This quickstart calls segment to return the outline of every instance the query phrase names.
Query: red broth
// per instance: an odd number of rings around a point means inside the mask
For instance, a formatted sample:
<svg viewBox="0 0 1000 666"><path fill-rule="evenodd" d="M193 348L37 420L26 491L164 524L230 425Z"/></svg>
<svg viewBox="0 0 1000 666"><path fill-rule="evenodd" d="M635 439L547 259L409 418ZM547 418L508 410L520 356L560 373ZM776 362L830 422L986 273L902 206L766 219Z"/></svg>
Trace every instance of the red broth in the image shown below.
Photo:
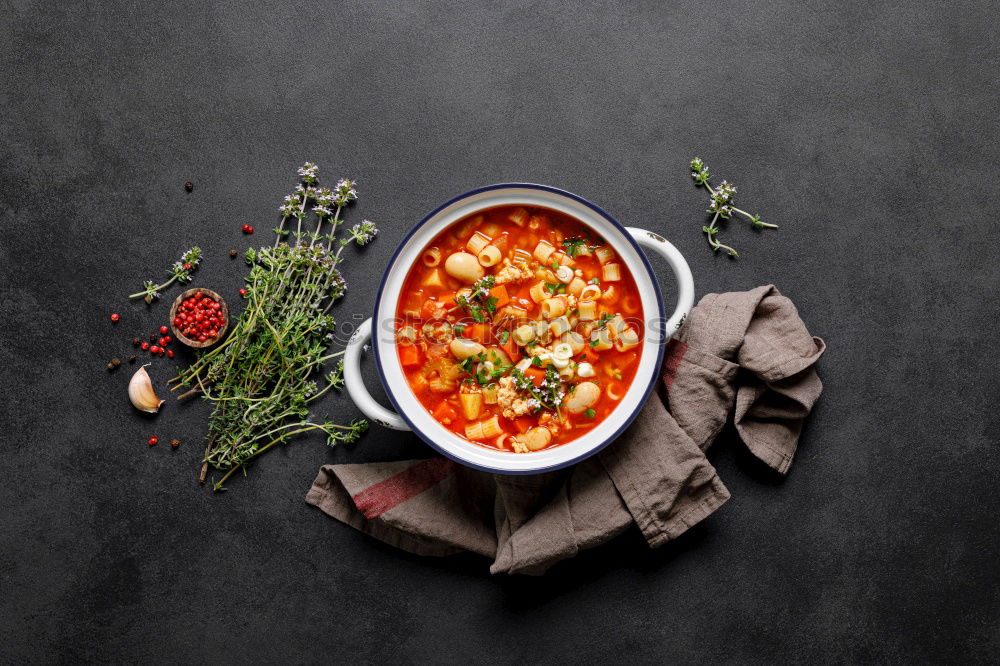
<svg viewBox="0 0 1000 666"><path fill-rule="evenodd" d="M516 452L535 451L572 441L597 426L616 408L635 376L642 351L644 320L640 296L631 273L606 242L578 220L558 211L540 207L502 206L479 212L457 221L430 242L407 275L398 306L395 328L398 356L412 392L437 422L468 440L484 447Z"/></svg>

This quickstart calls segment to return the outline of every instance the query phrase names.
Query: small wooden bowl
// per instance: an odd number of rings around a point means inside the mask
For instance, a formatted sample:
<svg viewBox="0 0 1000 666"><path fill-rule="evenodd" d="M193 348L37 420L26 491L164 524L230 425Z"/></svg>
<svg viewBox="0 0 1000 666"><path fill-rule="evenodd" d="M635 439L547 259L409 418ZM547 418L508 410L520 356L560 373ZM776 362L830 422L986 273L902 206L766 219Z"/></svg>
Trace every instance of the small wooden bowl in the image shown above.
<svg viewBox="0 0 1000 666"><path fill-rule="evenodd" d="M229 316L228 307L224 299L214 291L203 288L193 288L185 291L176 298L171 307L169 316L170 326L175 338L186 345L195 348L203 348L211 346L220 340L224 335L229 323ZM203 341L193 340L185 336L174 323L177 310L184 300L199 292L210 297L219 303L223 319L223 324L215 337Z"/></svg>

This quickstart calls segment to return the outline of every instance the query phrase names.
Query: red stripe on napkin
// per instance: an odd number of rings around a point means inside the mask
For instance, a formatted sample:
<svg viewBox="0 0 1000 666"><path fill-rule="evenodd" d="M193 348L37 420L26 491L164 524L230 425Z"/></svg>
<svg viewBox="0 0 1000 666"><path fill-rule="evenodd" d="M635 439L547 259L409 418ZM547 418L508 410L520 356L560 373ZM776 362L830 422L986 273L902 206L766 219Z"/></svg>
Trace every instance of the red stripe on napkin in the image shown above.
<svg viewBox="0 0 1000 666"><path fill-rule="evenodd" d="M457 463L447 458L431 458L423 461L383 481L369 487L356 494L352 498L357 508L368 519L372 519L425 491L454 472Z"/></svg>
<svg viewBox="0 0 1000 666"><path fill-rule="evenodd" d="M666 352L662 370L665 388L669 390L675 377L680 364L688 348L687 344L675 338L671 338L668 342L665 351Z"/></svg>

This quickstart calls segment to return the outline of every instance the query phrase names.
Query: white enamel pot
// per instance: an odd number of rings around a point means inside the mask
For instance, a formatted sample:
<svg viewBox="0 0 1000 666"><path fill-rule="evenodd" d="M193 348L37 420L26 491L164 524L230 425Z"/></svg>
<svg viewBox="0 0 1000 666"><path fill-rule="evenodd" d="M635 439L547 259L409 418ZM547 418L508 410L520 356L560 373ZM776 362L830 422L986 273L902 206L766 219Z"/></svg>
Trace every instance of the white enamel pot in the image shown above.
<svg viewBox="0 0 1000 666"><path fill-rule="evenodd" d="M476 189L450 200L426 216L402 241L386 268L375 304L374 316L356 329L346 348L343 368L348 392L361 411L373 422L397 430L410 430L443 455L465 465L489 472L508 474L528 474L555 470L578 462L596 453L620 435L636 417L658 381L665 339L679 329L694 303L694 288L691 270L679 251L660 235L639 228L626 228L599 207L571 193L541 184L497 184ZM637 375L618 406L596 427L572 442L534 452L516 453L489 449L465 440L435 421L413 394L406 379L395 348L394 321L405 278L429 242L444 229L465 216L487 208L513 204L554 209L578 219L606 240L629 268L637 285L646 322L646 334ZM370 339L382 384L395 412L376 403L364 385L360 369L362 353ZM664 312L663 297L643 248L664 259L676 277L676 304L669 314Z"/></svg>

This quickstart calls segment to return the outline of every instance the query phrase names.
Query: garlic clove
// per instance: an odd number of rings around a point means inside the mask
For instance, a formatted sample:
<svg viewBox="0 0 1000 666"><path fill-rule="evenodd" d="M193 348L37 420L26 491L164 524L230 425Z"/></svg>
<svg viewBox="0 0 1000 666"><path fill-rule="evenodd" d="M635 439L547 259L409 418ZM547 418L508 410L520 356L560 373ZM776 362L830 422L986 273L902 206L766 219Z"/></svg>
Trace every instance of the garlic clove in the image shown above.
<svg viewBox="0 0 1000 666"><path fill-rule="evenodd" d="M128 388L128 394L133 406L142 411L150 413L156 413L160 407L165 401L158 398L154 392L150 378L145 369L145 365L137 370L130 380Z"/></svg>

